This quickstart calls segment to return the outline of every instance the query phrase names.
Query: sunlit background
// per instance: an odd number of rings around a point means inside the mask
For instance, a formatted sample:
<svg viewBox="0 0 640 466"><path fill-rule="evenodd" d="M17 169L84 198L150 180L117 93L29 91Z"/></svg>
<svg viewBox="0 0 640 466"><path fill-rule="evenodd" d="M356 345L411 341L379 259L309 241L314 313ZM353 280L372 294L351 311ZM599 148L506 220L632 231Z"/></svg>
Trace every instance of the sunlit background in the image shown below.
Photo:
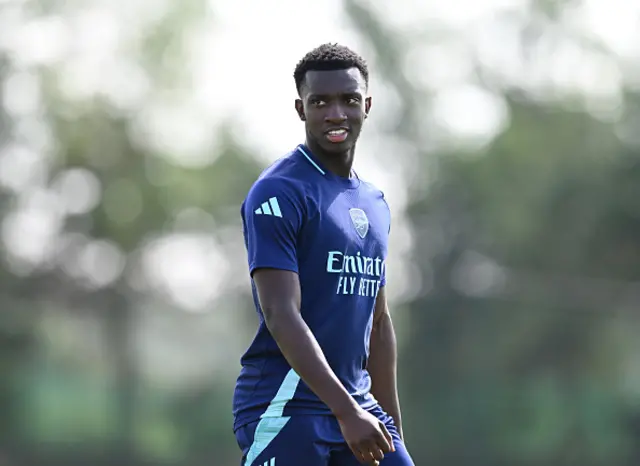
<svg viewBox="0 0 640 466"><path fill-rule="evenodd" d="M357 151L356 171L384 190L394 215L388 288L400 343L400 384L407 445L418 465L483 466L638 466L640 457L640 3L628 0L373 0L273 1L227 0L0 0L0 465L239 466L240 455L232 433L231 399L240 356L256 331L238 208L259 171L303 140L303 128L294 111L294 65L310 49L324 42L340 42L360 52L371 65L373 109Z"/></svg>

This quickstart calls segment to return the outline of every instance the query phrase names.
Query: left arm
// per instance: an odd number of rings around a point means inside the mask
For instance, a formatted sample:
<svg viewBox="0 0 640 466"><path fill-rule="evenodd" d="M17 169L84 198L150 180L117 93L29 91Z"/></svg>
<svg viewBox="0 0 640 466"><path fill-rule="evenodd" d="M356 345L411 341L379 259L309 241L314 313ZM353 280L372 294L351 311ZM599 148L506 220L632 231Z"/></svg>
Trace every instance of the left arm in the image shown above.
<svg viewBox="0 0 640 466"><path fill-rule="evenodd" d="M393 418L400 437L403 438L400 407L397 386L397 346L395 333L388 307L384 285L379 290L375 305L372 330L370 342L370 355L367 368L370 374L372 382L371 393L378 401L383 409Z"/></svg>

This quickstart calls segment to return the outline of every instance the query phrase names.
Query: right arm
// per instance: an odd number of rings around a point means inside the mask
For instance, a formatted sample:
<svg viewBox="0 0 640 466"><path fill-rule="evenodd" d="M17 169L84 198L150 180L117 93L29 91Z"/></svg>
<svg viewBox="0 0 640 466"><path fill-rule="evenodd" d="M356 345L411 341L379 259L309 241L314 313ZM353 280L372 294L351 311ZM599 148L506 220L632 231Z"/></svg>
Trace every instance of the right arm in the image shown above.
<svg viewBox="0 0 640 466"><path fill-rule="evenodd" d="M300 314L300 287L298 275L292 271L262 268L255 271L253 277L258 293L260 303L267 327L289 364L314 393L328 406L336 417L342 417L357 409L357 404L349 394L330 367L316 339Z"/></svg>

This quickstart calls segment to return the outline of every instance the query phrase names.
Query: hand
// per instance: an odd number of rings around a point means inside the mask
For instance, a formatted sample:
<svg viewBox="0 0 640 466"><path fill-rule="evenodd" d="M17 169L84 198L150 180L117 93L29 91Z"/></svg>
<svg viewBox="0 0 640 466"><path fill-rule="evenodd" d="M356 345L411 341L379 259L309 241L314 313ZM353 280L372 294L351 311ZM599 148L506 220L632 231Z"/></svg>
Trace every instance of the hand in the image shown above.
<svg viewBox="0 0 640 466"><path fill-rule="evenodd" d="M383 423L374 416L358 406L356 409L344 415L337 418L344 438L346 442L349 446L356 458L364 464L376 465L384 459L384 454L389 453L394 451L393 441L391 436Z"/></svg>

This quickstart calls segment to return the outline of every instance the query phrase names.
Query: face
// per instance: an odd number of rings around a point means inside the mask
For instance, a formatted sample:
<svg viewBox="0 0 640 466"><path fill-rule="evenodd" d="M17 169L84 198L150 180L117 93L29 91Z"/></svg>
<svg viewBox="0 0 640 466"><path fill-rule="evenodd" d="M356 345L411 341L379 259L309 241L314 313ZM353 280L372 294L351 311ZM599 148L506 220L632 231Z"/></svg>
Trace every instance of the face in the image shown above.
<svg viewBox="0 0 640 466"><path fill-rule="evenodd" d="M352 149L357 140L364 122L369 112L371 104L371 98L366 96L366 83L360 71L356 68L343 70L321 71L310 71L306 73L305 80L300 91L300 99L296 100L296 109L300 117L305 123L308 141L329 153L344 153Z"/></svg>

